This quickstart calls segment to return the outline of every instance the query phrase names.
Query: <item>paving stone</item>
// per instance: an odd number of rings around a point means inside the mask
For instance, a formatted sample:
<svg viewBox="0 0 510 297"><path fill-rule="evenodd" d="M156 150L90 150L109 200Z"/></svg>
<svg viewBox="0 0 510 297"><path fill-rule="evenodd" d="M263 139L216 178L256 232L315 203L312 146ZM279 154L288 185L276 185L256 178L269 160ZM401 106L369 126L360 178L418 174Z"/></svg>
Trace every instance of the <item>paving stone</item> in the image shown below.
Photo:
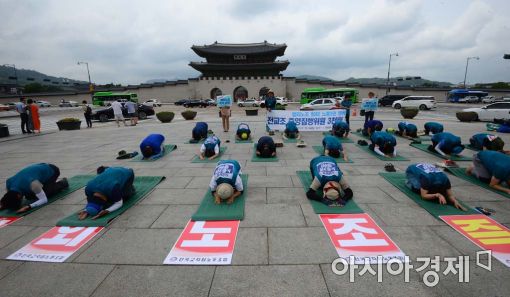
<svg viewBox="0 0 510 297"><path fill-rule="evenodd" d="M19 226L9 225L0 229L0 249L6 246L20 237L34 229L34 227L28 226Z"/></svg>
<svg viewBox="0 0 510 297"><path fill-rule="evenodd" d="M150 227L153 228L184 228L194 212L198 209L198 205L170 205L166 207L166 208L157 219Z"/></svg>
<svg viewBox="0 0 510 297"><path fill-rule="evenodd" d="M287 296L291 297L304 296L329 296L328 291L318 265L283 265L279 266L273 265L271 266L233 266L217 267L209 296L239 296L241 291L244 297L255 296Z"/></svg>
<svg viewBox="0 0 510 297"><path fill-rule="evenodd" d="M307 203L307 199L305 194L302 188L298 188L292 187L294 188L267 188L267 199L268 203L277 203L290 204Z"/></svg>
<svg viewBox="0 0 510 297"><path fill-rule="evenodd" d="M199 204L202 200L207 190L201 189L171 189L159 188L161 189L156 189L139 203L143 205L148 204L157 204L180 205L192 204L194 205Z"/></svg>
<svg viewBox="0 0 510 297"><path fill-rule="evenodd" d="M245 213L245 218L241 222L240 227L292 227L305 226L305 221L301 209L298 205L274 204L246 204Z"/></svg>
<svg viewBox="0 0 510 297"><path fill-rule="evenodd" d="M385 225L392 226L415 226L438 225L443 225L444 223L440 220L436 219L426 211L418 206L411 206L395 204L370 204L369 207L384 223Z"/></svg>
<svg viewBox="0 0 510 297"><path fill-rule="evenodd" d="M117 217L113 222L110 227L113 228L149 228L160 216L164 212L168 205L134 205L124 213Z"/></svg>
<svg viewBox="0 0 510 297"><path fill-rule="evenodd" d="M86 205L63 205L51 204L45 206L38 210L26 216L22 219L17 221L12 224L14 226L44 226L53 227L59 220L72 214L82 209Z"/></svg>
<svg viewBox="0 0 510 297"><path fill-rule="evenodd" d="M0 279L1 279L7 275L12 272L21 265L25 264L23 263L25 262L18 261L0 260Z"/></svg>
<svg viewBox="0 0 510 297"><path fill-rule="evenodd" d="M263 265L268 264L268 243L267 228L239 228L236 240L232 262L232 265Z"/></svg>
<svg viewBox="0 0 510 297"><path fill-rule="evenodd" d="M290 176L250 176L249 181L250 186L253 187L290 187L292 186L292 182L290 178Z"/></svg>

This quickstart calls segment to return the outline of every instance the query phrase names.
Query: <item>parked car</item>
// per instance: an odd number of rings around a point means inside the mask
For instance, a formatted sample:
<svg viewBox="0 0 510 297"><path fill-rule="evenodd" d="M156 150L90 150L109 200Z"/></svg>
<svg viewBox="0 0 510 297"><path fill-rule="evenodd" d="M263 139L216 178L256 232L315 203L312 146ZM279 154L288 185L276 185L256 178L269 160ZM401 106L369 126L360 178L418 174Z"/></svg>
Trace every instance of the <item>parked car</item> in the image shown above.
<svg viewBox="0 0 510 297"><path fill-rule="evenodd" d="M471 112L476 112L478 115L478 120L483 121L494 121L494 119L510 120L510 102L495 102L497 103L490 104L482 107L470 108L465 109L462 111Z"/></svg>
<svg viewBox="0 0 510 297"><path fill-rule="evenodd" d="M203 108L208 107L208 103L205 102L205 101L197 99L190 99L183 103L182 105L187 108L197 107L201 107Z"/></svg>
<svg viewBox="0 0 510 297"><path fill-rule="evenodd" d="M69 101L61 100L60 104L59 102L59 107L77 107L79 106L77 102L75 101Z"/></svg>
<svg viewBox="0 0 510 297"><path fill-rule="evenodd" d="M287 99L283 97L276 97L277 101L277 105L279 104L283 106L287 106L288 105L287 103Z"/></svg>
<svg viewBox="0 0 510 297"><path fill-rule="evenodd" d="M104 122L114 118L113 108L111 106L109 107L103 108L95 110L93 110L92 117L92 119ZM148 106L143 104L138 104L138 117L141 121L145 119L149 116L151 116L155 114L154 108L152 106ZM123 106L122 110L125 118L129 118L128 111L127 113L127 108Z"/></svg>
<svg viewBox="0 0 510 297"><path fill-rule="evenodd" d="M162 105L159 101L158 99L150 99L146 101L142 104L155 107L161 107Z"/></svg>
<svg viewBox="0 0 510 297"><path fill-rule="evenodd" d="M254 99L247 99L243 101L239 101L238 104L239 107L256 107L260 106L260 102Z"/></svg>
<svg viewBox="0 0 510 297"><path fill-rule="evenodd" d="M217 104L215 100L213 99L205 99L204 101L210 106L216 106Z"/></svg>
<svg viewBox="0 0 510 297"><path fill-rule="evenodd" d="M397 100L393 102L392 107L396 109L399 109L403 107L416 107L420 109L420 110L424 110L431 109L436 107L436 103L435 98L434 96L408 96L400 100Z"/></svg>
<svg viewBox="0 0 510 297"><path fill-rule="evenodd" d="M463 98L461 98L457 101L460 103L478 103L480 100L480 98L476 96L466 96Z"/></svg>
<svg viewBox="0 0 510 297"><path fill-rule="evenodd" d="M181 99L177 101L173 104L178 105L182 105L190 99Z"/></svg>
<svg viewBox="0 0 510 297"><path fill-rule="evenodd" d="M496 100L497 99L493 96L486 96L482 98L482 103L494 103Z"/></svg>
<svg viewBox="0 0 510 297"><path fill-rule="evenodd" d="M16 102L9 102L4 105L10 106L9 107L9 109L12 110L16 109Z"/></svg>
<svg viewBox="0 0 510 297"><path fill-rule="evenodd" d="M9 111L10 109L10 107L8 105L0 104L0 111Z"/></svg>
<svg viewBox="0 0 510 297"><path fill-rule="evenodd" d="M42 101L39 100L35 102L37 103L39 107L49 107L53 106L48 102L46 101Z"/></svg>
<svg viewBox="0 0 510 297"><path fill-rule="evenodd" d="M312 101L309 103L301 105L300 110L327 110L336 108L335 103L336 105L336 100L334 99L328 98L324 98L322 99L316 99Z"/></svg>
<svg viewBox="0 0 510 297"><path fill-rule="evenodd" d="M410 96L408 95L386 95L378 100L379 105L382 106L392 106L393 102L397 101L395 100L400 100L404 98Z"/></svg>

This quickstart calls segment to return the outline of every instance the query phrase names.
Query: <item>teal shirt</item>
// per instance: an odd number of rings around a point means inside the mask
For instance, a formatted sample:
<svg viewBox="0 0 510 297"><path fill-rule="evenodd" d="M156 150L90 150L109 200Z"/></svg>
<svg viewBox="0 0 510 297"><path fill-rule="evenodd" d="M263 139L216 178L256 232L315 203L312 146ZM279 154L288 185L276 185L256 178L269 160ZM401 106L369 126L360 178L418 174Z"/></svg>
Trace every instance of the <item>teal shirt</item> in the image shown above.
<svg viewBox="0 0 510 297"><path fill-rule="evenodd" d="M322 188L328 181L340 182L343 174L336 162L332 157L326 156L319 156L312 159L310 163L310 168L313 173L313 177L316 177L320 182Z"/></svg>
<svg viewBox="0 0 510 297"><path fill-rule="evenodd" d="M442 124L435 122L427 122L426 124L425 122L424 128L430 132L434 134L440 133L443 132L444 128Z"/></svg>
<svg viewBox="0 0 510 297"><path fill-rule="evenodd" d="M331 150L336 150L343 151L343 148L340 142L336 137L329 135L328 135L323 138L323 143L324 149Z"/></svg>
<svg viewBox="0 0 510 297"><path fill-rule="evenodd" d="M396 145L396 138L392 135L389 133L382 131L375 131L371 136L371 140L373 144L382 147L389 142L394 148Z"/></svg>
<svg viewBox="0 0 510 297"><path fill-rule="evenodd" d="M44 163L40 163L34 164L24 168L15 175L6 180L6 188L10 191L14 191L23 195L28 195L32 193L31 187L31 183L36 180L44 184L49 181L54 174L54 170L48 164Z"/></svg>
<svg viewBox="0 0 510 297"><path fill-rule="evenodd" d="M119 194L124 188L131 177L134 177L134 173L132 169L128 168L120 167L109 167L102 173L96 176L95 178L88 182L85 188L85 192L87 197L92 197L94 193L98 192L106 196L108 200L108 202L113 203L119 201L121 197Z"/></svg>
<svg viewBox="0 0 510 297"><path fill-rule="evenodd" d="M506 181L506 182L510 180L510 156L500 152L494 151L485 150L478 153L478 157L483 165L491 175L501 181Z"/></svg>
<svg viewBox="0 0 510 297"><path fill-rule="evenodd" d="M239 163L235 160L222 160L218 162L213 175L217 184L227 183L234 187L241 168Z"/></svg>
<svg viewBox="0 0 510 297"><path fill-rule="evenodd" d="M461 145L461 141L460 137L448 132L444 132L433 135L431 139L433 143L438 143L440 148L440 149L446 152L450 152L454 147L459 146Z"/></svg>

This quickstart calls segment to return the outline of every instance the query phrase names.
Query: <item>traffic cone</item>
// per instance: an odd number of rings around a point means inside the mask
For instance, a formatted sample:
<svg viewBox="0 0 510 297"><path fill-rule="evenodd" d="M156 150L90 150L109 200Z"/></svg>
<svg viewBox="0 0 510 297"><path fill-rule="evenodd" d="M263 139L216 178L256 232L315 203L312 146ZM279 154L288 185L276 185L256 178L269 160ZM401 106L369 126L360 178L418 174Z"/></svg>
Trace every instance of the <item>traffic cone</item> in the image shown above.
<svg viewBox="0 0 510 297"><path fill-rule="evenodd" d="M353 114L351 115L356 116L357 115L356 112L356 108L353 109Z"/></svg>

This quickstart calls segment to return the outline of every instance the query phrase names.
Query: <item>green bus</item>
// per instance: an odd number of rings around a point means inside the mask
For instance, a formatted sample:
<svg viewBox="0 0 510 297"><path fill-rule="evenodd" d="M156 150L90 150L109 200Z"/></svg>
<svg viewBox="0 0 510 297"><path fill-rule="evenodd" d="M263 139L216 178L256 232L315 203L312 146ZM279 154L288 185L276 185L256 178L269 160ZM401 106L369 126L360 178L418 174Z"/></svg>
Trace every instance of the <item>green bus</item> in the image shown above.
<svg viewBox="0 0 510 297"><path fill-rule="evenodd" d="M300 104L306 104L316 99L323 98L330 98L343 97L345 93L349 93L354 104L358 101L359 92L356 88L338 88L328 89L321 87L314 88L305 88L301 94Z"/></svg>
<svg viewBox="0 0 510 297"><path fill-rule="evenodd" d="M132 101L136 103L138 103L138 97L136 93L125 93L103 92L96 92L93 96L93 105L105 106L112 102L120 99L123 101Z"/></svg>

